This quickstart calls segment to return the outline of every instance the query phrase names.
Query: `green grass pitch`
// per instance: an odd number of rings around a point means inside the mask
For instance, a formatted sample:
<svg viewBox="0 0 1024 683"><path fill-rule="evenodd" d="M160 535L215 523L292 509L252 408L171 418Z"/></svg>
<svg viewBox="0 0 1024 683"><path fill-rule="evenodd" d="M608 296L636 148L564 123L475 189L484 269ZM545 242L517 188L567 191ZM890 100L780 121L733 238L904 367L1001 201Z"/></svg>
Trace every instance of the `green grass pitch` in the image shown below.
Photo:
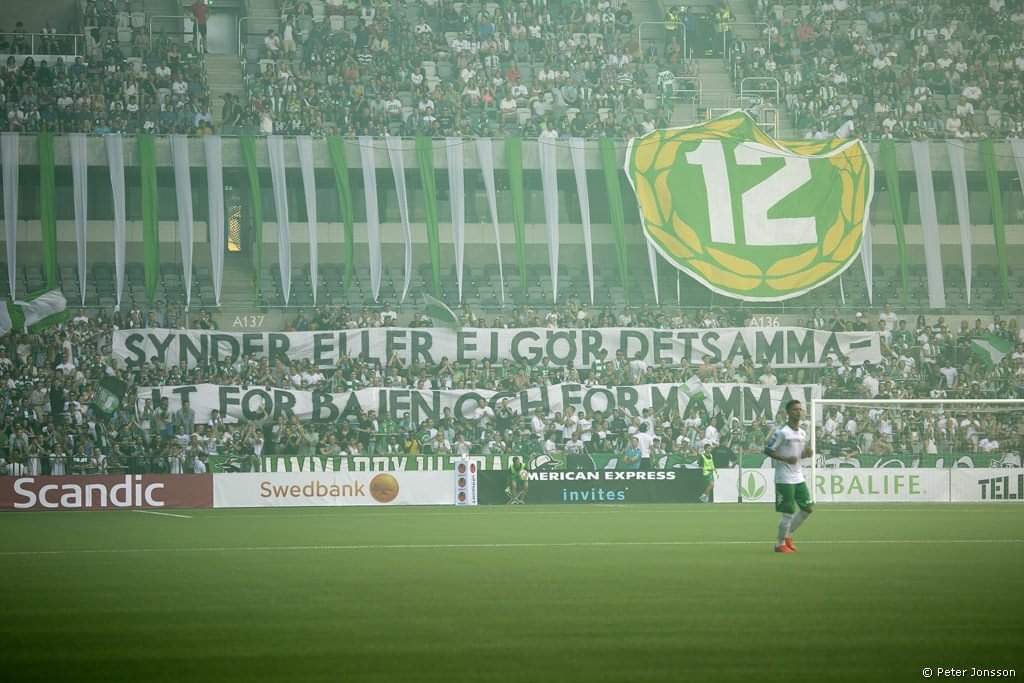
<svg viewBox="0 0 1024 683"><path fill-rule="evenodd" d="M778 515L761 505L295 509L169 511L180 518L131 511L0 514L0 573L3 589L0 641L5 681L439 681L574 681L584 682L922 680L922 667L1009 667L1024 675L1024 506L1010 505L821 506L797 535L798 555L771 553Z"/></svg>

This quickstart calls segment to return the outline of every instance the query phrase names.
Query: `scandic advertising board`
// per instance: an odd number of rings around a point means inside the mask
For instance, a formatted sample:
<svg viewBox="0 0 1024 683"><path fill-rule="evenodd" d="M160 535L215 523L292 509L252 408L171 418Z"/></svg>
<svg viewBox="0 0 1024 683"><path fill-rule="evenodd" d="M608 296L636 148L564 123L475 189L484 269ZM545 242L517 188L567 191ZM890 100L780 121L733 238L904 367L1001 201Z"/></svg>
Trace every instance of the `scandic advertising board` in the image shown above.
<svg viewBox="0 0 1024 683"><path fill-rule="evenodd" d="M101 476L33 477L0 477L0 510L90 510L113 509L210 508L213 502L212 475L105 475Z"/></svg>
<svg viewBox="0 0 1024 683"><path fill-rule="evenodd" d="M213 475L213 505L217 508L251 507L354 506L400 505L452 505L455 500L455 478L452 472L369 472L338 471L314 473L248 473Z"/></svg>

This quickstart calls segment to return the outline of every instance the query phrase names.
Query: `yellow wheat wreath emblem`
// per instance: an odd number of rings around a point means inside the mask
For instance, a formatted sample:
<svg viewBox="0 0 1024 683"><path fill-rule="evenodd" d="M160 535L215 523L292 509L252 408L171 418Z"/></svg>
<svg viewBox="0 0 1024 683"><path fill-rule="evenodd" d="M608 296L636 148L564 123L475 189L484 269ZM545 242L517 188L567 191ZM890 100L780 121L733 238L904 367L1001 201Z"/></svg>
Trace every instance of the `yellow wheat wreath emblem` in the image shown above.
<svg viewBox="0 0 1024 683"><path fill-rule="evenodd" d="M626 155L626 173L634 189L646 237L668 261L718 293L750 301L777 301L799 296L839 275L854 261L860 249L874 182L874 167L860 140L775 141L745 113L736 111L708 122L683 128L656 131L631 141Z"/></svg>

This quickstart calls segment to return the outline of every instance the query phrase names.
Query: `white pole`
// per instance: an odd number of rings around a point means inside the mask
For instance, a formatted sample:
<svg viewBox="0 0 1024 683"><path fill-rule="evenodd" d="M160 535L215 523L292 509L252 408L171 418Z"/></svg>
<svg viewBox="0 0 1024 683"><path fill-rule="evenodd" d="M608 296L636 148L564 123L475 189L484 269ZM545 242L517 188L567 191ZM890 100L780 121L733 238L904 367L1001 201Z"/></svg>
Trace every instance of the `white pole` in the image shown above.
<svg viewBox="0 0 1024 683"><path fill-rule="evenodd" d="M816 463L817 459L816 444L816 425L817 401L812 400L810 403L810 418L811 422L810 427L810 443L812 455L811 476L811 500L812 504L816 502Z"/></svg>

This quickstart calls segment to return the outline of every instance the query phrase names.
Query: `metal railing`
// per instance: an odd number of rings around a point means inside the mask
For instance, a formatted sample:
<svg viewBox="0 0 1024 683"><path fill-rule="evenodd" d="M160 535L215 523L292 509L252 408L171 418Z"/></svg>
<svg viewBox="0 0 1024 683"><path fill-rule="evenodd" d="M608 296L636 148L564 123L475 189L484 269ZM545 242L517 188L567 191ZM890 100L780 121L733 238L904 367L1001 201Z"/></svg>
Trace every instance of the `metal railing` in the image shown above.
<svg viewBox="0 0 1024 683"><path fill-rule="evenodd" d="M68 33L0 33L0 45L6 44L6 49L0 49L0 53L29 56L44 55L82 55L86 44L84 34ZM62 48L70 43L71 51Z"/></svg>
<svg viewBox="0 0 1024 683"><path fill-rule="evenodd" d="M657 21L643 21L638 24L637 33L638 31L638 45L643 52L643 42L642 33L644 25L659 25L664 26L670 23L674 23L677 27L676 31L682 36L682 47L684 60L689 60L691 56L687 46L687 35L682 21L675 22ZM656 39L648 38L649 42Z"/></svg>
<svg viewBox="0 0 1024 683"><path fill-rule="evenodd" d="M701 79L695 77L685 76L677 77L673 78L671 94L673 99L685 101L688 100L697 105L702 104L702 97L703 85Z"/></svg>
<svg viewBox="0 0 1024 683"><path fill-rule="evenodd" d="M747 101L756 99L760 103L768 103L777 106L780 102L781 87L778 79L773 77L747 77L740 80L740 106L744 108L750 106Z"/></svg>
<svg viewBox="0 0 1024 683"><path fill-rule="evenodd" d="M152 43L153 31L153 25L155 20L177 19L182 21L181 27L179 31L171 31L170 34L181 33L179 34L192 36L192 31L185 31L184 26L184 20L192 18L184 15L157 15L149 18L148 29L150 43ZM169 32L161 30L162 33L167 33Z"/></svg>
<svg viewBox="0 0 1024 683"><path fill-rule="evenodd" d="M241 60L245 61L247 56L246 51L247 41L248 35L242 31L244 24L250 19L249 15L238 18L237 25L238 51L238 55Z"/></svg>
<svg viewBox="0 0 1024 683"><path fill-rule="evenodd" d="M732 57L730 48L729 39L734 33L734 29L739 26L745 26L771 28L767 22L730 22L729 26L729 30L722 32L723 49L722 58L727 64L731 62ZM766 54L769 58L772 53L771 32L767 31L767 43ZM735 37L732 42L736 42Z"/></svg>

